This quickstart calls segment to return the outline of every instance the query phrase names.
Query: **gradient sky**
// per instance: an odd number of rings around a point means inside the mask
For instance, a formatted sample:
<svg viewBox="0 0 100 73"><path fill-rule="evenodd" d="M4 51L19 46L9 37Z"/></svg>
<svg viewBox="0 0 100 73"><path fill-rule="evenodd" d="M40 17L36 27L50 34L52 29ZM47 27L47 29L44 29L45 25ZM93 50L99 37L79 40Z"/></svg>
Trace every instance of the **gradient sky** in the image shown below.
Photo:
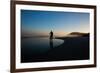
<svg viewBox="0 0 100 73"><path fill-rule="evenodd" d="M90 21L89 16L90 16L89 13L84 13L80 12L82 13L76 12L64 12L48 11L44 11L28 10L21 10L21 24L22 32L22 36L31 35L49 35L49 33L52 29L54 33L54 34L58 36L64 36L71 32L83 32L88 33L89 31L89 23L90 25L89 19Z"/></svg>

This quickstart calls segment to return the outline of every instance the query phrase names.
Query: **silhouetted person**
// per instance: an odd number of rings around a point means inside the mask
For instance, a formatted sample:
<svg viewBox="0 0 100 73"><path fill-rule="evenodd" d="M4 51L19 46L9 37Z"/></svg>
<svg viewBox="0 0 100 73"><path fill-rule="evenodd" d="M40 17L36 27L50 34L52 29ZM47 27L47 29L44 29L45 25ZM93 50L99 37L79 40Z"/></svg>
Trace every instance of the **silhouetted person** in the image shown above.
<svg viewBox="0 0 100 73"><path fill-rule="evenodd" d="M50 36L50 47L52 50L53 46L53 33L51 29Z"/></svg>
<svg viewBox="0 0 100 73"><path fill-rule="evenodd" d="M50 40L54 39L53 38L53 33L51 29L50 36Z"/></svg>

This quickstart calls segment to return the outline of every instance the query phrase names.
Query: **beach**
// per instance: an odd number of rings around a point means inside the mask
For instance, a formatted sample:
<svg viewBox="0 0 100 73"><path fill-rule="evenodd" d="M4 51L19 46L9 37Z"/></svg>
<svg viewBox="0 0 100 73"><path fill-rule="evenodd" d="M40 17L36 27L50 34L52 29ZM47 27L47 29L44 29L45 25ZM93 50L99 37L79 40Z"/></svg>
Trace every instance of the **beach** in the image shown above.
<svg viewBox="0 0 100 73"><path fill-rule="evenodd" d="M71 60L69 61L74 60L85 60L89 59L89 37L56 37L56 39L59 39L64 40L64 43L56 47L52 47L47 51L44 53L43 53L39 54L41 53L37 54L39 53L36 54L31 51L28 50L30 49L26 50L26 54L24 49L24 52L22 49L22 55L21 60L22 58L21 62L38 62L53 61L62 61L67 60L65 61Z"/></svg>
<svg viewBox="0 0 100 73"><path fill-rule="evenodd" d="M54 60L58 60L57 59L59 60L60 57L60 60L84 60L89 59L89 37L66 37L64 38L56 38L59 39L63 39L64 41L64 43L62 45L58 46L51 50L53 51L49 52L48 57L49 55L49 59L52 59L52 56Z"/></svg>

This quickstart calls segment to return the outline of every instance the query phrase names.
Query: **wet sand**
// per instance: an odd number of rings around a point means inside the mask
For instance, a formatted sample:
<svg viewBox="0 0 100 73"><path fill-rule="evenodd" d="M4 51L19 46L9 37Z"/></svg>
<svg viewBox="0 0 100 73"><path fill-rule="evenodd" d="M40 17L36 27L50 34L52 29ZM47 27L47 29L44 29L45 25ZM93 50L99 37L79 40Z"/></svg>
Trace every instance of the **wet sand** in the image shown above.
<svg viewBox="0 0 100 73"><path fill-rule="evenodd" d="M54 48L54 49L51 50L51 52L49 52L48 56L51 57L49 56L53 57L54 60L84 60L89 59L89 38L87 37L69 37L65 38L56 38L59 39L63 39L64 41L64 43L63 44L59 46Z"/></svg>
<svg viewBox="0 0 100 73"><path fill-rule="evenodd" d="M61 38L57 38L55 39L60 39L64 40L64 43L61 45L54 48L53 47L51 48L50 49L48 52L42 54L36 55L32 54L26 55L24 54L22 57L21 63L22 62L38 62L53 61L62 61L67 60L65 61L70 60L85 60L89 59L89 37L63 37Z"/></svg>

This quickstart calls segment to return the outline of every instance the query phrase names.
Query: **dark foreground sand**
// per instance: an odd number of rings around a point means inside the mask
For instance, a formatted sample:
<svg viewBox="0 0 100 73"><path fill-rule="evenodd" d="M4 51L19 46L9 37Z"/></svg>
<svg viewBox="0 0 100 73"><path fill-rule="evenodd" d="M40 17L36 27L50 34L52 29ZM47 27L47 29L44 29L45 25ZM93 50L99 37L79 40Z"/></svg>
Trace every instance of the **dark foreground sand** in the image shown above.
<svg viewBox="0 0 100 73"><path fill-rule="evenodd" d="M63 39L64 41L65 42L61 45L51 50L54 50L50 52L49 55L50 57L51 55L54 59L55 60L59 59L60 58L62 60L82 60L89 59L89 38L87 37L69 37L65 38L57 38L59 39Z"/></svg>
<svg viewBox="0 0 100 73"><path fill-rule="evenodd" d="M64 37L66 38L63 37L61 38L57 38L55 39L60 39L64 40L64 43L61 45L54 48L52 48L47 52L41 55L36 55L32 54L28 55L23 54L22 57L21 63L22 62L38 62L53 61L62 61L67 60L65 61L70 60L84 60L89 59L89 37Z"/></svg>

